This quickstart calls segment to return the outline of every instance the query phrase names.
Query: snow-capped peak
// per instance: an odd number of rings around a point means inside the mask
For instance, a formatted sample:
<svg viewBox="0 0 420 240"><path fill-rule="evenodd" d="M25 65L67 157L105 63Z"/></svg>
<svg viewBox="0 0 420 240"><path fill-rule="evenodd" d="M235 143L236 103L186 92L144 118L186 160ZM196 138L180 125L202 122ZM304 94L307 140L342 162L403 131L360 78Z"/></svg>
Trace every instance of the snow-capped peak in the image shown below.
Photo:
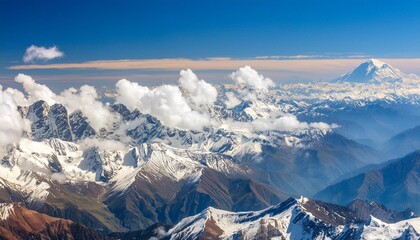
<svg viewBox="0 0 420 240"><path fill-rule="evenodd" d="M367 62L372 66L374 66L378 68L382 68L386 63L377 59L373 58L369 59Z"/></svg>
<svg viewBox="0 0 420 240"><path fill-rule="evenodd" d="M407 79L407 80L415 78L417 79L418 77L414 75L410 75L406 74L386 63L376 59L371 59L362 63L358 67L351 71L337 78L332 82L340 82L363 83L371 83L394 82L401 82Z"/></svg>

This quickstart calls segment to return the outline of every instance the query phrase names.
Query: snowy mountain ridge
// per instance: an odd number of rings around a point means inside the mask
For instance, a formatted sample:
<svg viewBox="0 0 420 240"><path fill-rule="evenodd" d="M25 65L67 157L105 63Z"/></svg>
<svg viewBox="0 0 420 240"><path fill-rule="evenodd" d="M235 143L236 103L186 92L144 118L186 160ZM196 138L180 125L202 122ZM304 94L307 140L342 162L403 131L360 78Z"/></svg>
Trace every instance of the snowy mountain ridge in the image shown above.
<svg viewBox="0 0 420 240"><path fill-rule="evenodd" d="M385 223L373 217L368 223L364 223L353 213L342 207L331 205L301 197L300 199L290 199L280 204L264 210L253 212L241 212L237 213L210 208L197 215L185 219L181 221L166 233L167 239L196 239L202 237L206 237L222 239L278 239L370 239L374 236L381 236L381 239L394 239L398 238L407 239L415 239L420 237L417 231L420 229L419 218L413 219L392 224Z"/></svg>
<svg viewBox="0 0 420 240"><path fill-rule="evenodd" d="M3 174L0 179L11 183L28 193L30 198L36 200L44 200L48 195L49 181L70 182L89 182L106 183L114 186L114 190L123 191L134 179L132 175L147 167L148 172L158 178L162 174L176 181L187 178L192 180L200 178L198 174L203 167L208 167L227 174L247 173L245 169L241 167L233 160L226 156L219 156L204 152L174 148L161 143L144 144L119 150L106 150L95 147L85 147L78 144L57 139L52 139L39 142L23 139L18 146L10 150L9 155L4 158L1 166Z"/></svg>

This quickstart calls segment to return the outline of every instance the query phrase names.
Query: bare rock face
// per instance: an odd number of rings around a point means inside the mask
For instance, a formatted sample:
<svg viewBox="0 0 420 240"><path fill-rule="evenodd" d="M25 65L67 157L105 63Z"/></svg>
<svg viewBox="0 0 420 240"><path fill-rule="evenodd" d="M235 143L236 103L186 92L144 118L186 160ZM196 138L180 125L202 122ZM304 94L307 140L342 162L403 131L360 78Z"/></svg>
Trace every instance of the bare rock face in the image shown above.
<svg viewBox="0 0 420 240"><path fill-rule="evenodd" d="M17 240L34 239L82 239L105 240L109 238L93 230L87 228L82 225L73 222L69 220L52 217L35 211L26 209L23 205L16 203L9 204L0 204L0 238L3 239Z"/></svg>
<svg viewBox="0 0 420 240"><path fill-rule="evenodd" d="M69 121L74 138L76 140L82 139L96 135L96 134L95 130L91 127L85 116L84 117L81 111L74 111L76 112L71 113L69 117Z"/></svg>
<svg viewBox="0 0 420 240"><path fill-rule="evenodd" d="M74 141L95 135L96 134L93 128L89 124L87 120L80 111L76 111L70 114L62 104L55 104L50 106L44 101L40 100L25 108L20 108L21 116L28 118L31 122L31 134L34 140L40 141L46 139L57 138L66 141Z"/></svg>

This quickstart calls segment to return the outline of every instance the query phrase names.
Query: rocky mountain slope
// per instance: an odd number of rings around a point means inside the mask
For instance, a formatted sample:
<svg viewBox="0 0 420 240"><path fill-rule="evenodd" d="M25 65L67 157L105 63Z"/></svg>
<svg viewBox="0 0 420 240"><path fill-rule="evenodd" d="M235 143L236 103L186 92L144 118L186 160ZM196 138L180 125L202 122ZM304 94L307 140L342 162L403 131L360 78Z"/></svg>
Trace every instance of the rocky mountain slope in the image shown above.
<svg viewBox="0 0 420 240"><path fill-rule="evenodd" d="M4 204L4 203L0 205L0 238L3 239L17 240L36 239L81 239L104 240L110 239L109 238L80 224L64 219L56 218L27 209L20 204L16 203Z"/></svg>

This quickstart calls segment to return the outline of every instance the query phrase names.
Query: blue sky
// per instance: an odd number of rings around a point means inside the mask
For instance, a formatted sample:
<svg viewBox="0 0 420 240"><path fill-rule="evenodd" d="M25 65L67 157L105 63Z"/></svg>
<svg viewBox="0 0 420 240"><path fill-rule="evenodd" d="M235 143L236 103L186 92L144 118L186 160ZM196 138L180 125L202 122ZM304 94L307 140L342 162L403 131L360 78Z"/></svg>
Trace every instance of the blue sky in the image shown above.
<svg viewBox="0 0 420 240"><path fill-rule="evenodd" d="M57 46L64 53L64 57L47 61L40 61L35 64L78 63L89 61L131 59L171 59L176 58L199 59L221 57L227 57L237 59L251 59L261 56L288 56L303 55L315 58L420 58L420 1L415 0L399 1L321 1L241 1L237 0L213 1L77 1L38 1L0 0L0 80L2 85L8 86L10 77L22 72L33 75L40 81L48 81L54 84L70 84L78 79L82 82L96 82L93 84L108 84L112 82L113 77L134 77L136 81L143 81L147 86L157 81L175 81L178 70L170 69L163 70L133 69L76 69L10 70L9 66L24 65L22 58L27 47L32 45L48 47ZM214 70L198 69L199 73L213 81L229 73L228 69ZM308 78L303 75L282 77L274 72L278 70L263 69L262 73L273 78ZM328 75L315 75L315 79L324 78Z"/></svg>

